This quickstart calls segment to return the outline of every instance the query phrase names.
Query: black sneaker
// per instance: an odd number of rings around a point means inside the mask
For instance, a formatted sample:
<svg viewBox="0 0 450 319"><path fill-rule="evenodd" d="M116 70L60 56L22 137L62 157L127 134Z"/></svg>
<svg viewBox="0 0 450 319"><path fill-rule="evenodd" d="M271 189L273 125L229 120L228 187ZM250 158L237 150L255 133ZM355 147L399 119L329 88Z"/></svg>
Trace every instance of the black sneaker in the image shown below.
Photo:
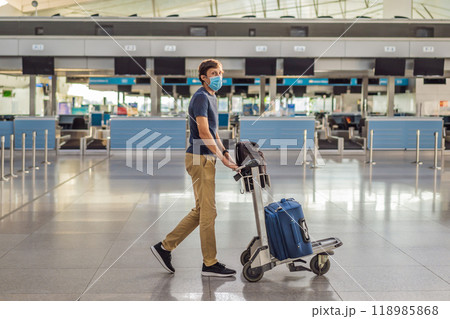
<svg viewBox="0 0 450 319"><path fill-rule="evenodd" d="M217 263L213 265L208 267L203 264L202 270L202 274L203 276L216 277L225 277L234 276L236 273L236 271L225 267L225 265L218 262Z"/></svg>
<svg viewBox="0 0 450 319"><path fill-rule="evenodd" d="M162 247L162 243L160 241L159 243L151 247L151 250L153 254L165 269L171 273L172 273L176 272L171 263L172 256L171 258L171 252L163 249Z"/></svg>

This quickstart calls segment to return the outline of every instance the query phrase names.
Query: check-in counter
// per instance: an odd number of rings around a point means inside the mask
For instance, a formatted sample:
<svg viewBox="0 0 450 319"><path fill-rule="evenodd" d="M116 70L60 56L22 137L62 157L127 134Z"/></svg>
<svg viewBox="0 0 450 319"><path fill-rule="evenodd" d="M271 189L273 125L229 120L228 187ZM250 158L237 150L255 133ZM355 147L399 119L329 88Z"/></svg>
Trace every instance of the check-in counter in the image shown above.
<svg viewBox="0 0 450 319"><path fill-rule="evenodd" d="M13 121L0 121L0 136L5 136L5 148L9 148L10 146L10 135L14 133L14 128Z"/></svg>
<svg viewBox="0 0 450 319"><path fill-rule="evenodd" d="M417 130L420 130L420 149L434 149L435 139L434 134L438 131L438 148L441 148L442 142L442 136L443 122L442 118L436 117L435 118L429 117L368 117L366 120L367 134L367 145L370 145L370 131L374 130L373 149L384 149L388 150L403 149L416 149L416 134Z"/></svg>
<svg viewBox="0 0 450 319"><path fill-rule="evenodd" d="M141 147L147 149L151 148L158 149L165 149L170 147L172 149L186 149L186 118L154 117L111 117L110 124L111 149L120 150Z"/></svg>
<svg viewBox="0 0 450 319"><path fill-rule="evenodd" d="M32 149L32 135L33 131L36 131L36 149L45 149L45 130L48 130L48 149L55 149L56 145L56 117L51 116L47 117L16 117L14 121L15 147L20 149L22 145L22 133L26 133L26 140L25 145L26 149Z"/></svg>
<svg viewBox="0 0 450 319"><path fill-rule="evenodd" d="M314 117L281 117L277 118L273 117L242 117L240 120L240 140L250 140L258 143L262 149L278 149L285 146L290 149L301 149L303 146L304 137L303 137L305 128L307 131L307 139L310 140L314 139L315 121Z"/></svg>

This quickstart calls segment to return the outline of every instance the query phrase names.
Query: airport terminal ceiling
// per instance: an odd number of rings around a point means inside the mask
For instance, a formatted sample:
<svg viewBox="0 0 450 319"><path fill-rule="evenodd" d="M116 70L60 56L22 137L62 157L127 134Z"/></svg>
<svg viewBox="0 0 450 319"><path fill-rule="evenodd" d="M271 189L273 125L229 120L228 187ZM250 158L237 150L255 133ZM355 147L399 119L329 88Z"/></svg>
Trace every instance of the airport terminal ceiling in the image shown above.
<svg viewBox="0 0 450 319"><path fill-rule="evenodd" d="M31 0L0 0L0 16L17 16L28 15L49 16L56 14L69 17L83 17L96 14L107 17L124 17L132 15L143 17L166 17L172 15L179 15L179 17L200 17L211 16L236 18L246 16L255 16L259 18L267 18L292 17L306 19L327 16L340 19L351 19L361 15L377 19L383 18L383 0L264 0L185 0L173 0L169 1L155 0L136 1L116 0L95 1L91 0L37 0L37 7L33 6ZM450 19L450 0L412 0L412 19Z"/></svg>

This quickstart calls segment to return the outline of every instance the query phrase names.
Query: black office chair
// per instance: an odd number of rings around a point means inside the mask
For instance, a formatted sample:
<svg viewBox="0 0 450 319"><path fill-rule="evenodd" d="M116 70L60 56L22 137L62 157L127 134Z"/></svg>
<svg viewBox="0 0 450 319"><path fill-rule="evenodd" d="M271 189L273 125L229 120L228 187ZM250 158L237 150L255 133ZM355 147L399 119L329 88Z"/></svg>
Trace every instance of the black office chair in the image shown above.
<svg viewBox="0 0 450 319"><path fill-rule="evenodd" d="M329 127L333 130L338 129L339 127L339 126L334 118L328 118Z"/></svg>
<svg viewBox="0 0 450 319"><path fill-rule="evenodd" d="M85 118L80 118L76 117L78 118L74 118L72 126L72 129L87 129L85 120L83 119Z"/></svg>

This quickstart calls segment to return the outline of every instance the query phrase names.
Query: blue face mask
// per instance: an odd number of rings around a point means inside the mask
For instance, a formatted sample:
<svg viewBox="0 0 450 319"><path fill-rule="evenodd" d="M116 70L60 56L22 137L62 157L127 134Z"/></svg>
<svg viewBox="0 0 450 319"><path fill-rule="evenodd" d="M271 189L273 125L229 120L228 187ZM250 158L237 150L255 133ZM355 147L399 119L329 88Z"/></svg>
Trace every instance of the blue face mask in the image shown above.
<svg viewBox="0 0 450 319"><path fill-rule="evenodd" d="M222 87L222 77L220 76L216 76L214 77L210 77L210 82L209 86L212 90L217 91Z"/></svg>

